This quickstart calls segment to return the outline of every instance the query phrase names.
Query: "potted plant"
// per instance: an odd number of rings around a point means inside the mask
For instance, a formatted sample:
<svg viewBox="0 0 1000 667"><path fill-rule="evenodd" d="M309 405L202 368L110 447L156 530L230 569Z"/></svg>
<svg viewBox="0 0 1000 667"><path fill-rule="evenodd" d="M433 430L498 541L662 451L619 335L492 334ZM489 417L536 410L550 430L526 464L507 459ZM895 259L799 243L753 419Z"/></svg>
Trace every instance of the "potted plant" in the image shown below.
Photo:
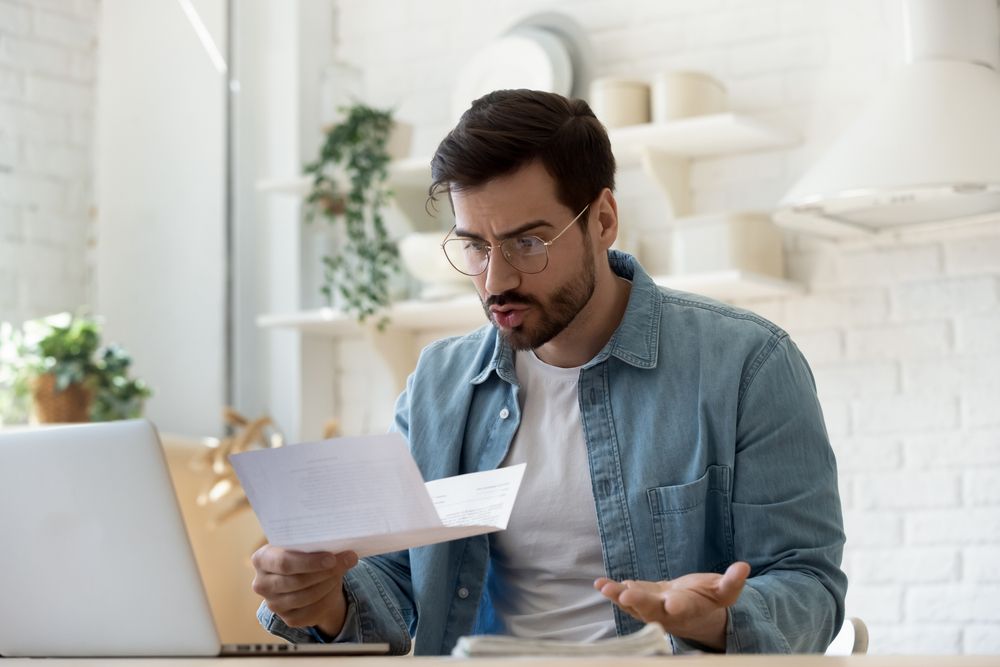
<svg viewBox="0 0 1000 667"><path fill-rule="evenodd" d="M141 416L143 401L152 394L143 381L129 377L130 357L118 346L100 347L100 324L96 319L61 313L43 319L28 321L18 330L8 323L0 324L0 385L7 385L14 396L3 401L8 412L18 413L17 401L30 399L32 418L40 423L104 421Z"/></svg>
<svg viewBox="0 0 1000 667"><path fill-rule="evenodd" d="M141 417L146 398L150 397L152 392L142 379L130 377L131 356L116 343L104 347L97 352L95 380L96 390L90 416L92 421L110 421Z"/></svg>
<svg viewBox="0 0 1000 667"><path fill-rule="evenodd" d="M336 226L342 223L335 251L323 257L324 281L321 291L329 305L338 296L345 310L355 315L361 323L390 304L390 276L400 271L397 245L387 232L383 212L392 195L387 185L389 158L388 144L393 127L392 112L372 108L363 104L355 104L344 109L344 120L328 129L318 157L305 166L305 173L311 177L311 188L306 198L307 209L306 222L312 222L318 215ZM383 316L379 322L379 329L388 321Z"/></svg>

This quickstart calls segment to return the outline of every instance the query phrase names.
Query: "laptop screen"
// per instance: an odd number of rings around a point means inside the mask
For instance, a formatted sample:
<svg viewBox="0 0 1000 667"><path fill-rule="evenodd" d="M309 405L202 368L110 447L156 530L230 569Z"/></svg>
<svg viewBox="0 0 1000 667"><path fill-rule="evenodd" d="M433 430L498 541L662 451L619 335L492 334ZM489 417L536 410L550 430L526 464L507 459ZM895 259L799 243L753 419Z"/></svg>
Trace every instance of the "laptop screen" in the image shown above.
<svg viewBox="0 0 1000 667"><path fill-rule="evenodd" d="M0 530L6 546L0 552L0 652L9 656L103 656L214 655L219 652L219 638L177 503L157 432L147 420L131 420L0 432Z"/></svg>

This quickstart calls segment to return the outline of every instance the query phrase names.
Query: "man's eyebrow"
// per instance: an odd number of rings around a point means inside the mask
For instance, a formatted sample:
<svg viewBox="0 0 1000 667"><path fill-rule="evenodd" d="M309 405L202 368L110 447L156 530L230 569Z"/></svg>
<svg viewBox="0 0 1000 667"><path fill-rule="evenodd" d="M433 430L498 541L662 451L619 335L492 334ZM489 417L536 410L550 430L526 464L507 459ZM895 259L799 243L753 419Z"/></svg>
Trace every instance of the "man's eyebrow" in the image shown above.
<svg viewBox="0 0 1000 667"><path fill-rule="evenodd" d="M555 228L552 224L542 219L532 221L528 222L500 236L501 240L522 235L531 230L541 227ZM478 240L485 240L484 238L476 234L461 229L456 226L454 233L456 237L473 239Z"/></svg>

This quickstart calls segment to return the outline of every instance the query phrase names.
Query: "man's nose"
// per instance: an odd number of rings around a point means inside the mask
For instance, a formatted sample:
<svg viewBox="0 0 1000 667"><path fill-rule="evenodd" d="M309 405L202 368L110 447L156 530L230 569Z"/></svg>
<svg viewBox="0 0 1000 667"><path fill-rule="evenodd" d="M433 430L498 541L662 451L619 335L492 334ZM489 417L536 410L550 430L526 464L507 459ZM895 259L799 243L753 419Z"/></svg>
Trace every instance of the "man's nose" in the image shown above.
<svg viewBox="0 0 1000 667"><path fill-rule="evenodd" d="M493 295L500 294L518 287L520 283L520 272L513 268L503 255L501 249L497 248L491 252L486 271L485 288L487 293Z"/></svg>

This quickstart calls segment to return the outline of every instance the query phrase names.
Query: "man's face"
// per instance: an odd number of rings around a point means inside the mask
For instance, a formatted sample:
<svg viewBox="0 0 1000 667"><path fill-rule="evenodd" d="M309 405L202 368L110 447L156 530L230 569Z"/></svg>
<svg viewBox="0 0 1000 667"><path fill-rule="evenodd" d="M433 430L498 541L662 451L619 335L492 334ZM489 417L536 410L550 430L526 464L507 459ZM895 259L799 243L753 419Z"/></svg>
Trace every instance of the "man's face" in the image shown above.
<svg viewBox="0 0 1000 667"><path fill-rule="evenodd" d="M542 272L530 274L518 271L504 258L498 244L509 237L536 236L546 243L555 238L579 212L570 210L557 199L554 180L540 163L531 163L513 174L496 179L477 189L452 193L452 198L456 216L456 236L477 239L494 245L486 272L472 278L482 301L487 317L516 350L536 349L556 337L570 324L591 298L595 284L595 258L590 235L579 230L579 223L575 223L547 248L548 264ZM590 213L589 208L580 219L585 221Z"/></svg>

